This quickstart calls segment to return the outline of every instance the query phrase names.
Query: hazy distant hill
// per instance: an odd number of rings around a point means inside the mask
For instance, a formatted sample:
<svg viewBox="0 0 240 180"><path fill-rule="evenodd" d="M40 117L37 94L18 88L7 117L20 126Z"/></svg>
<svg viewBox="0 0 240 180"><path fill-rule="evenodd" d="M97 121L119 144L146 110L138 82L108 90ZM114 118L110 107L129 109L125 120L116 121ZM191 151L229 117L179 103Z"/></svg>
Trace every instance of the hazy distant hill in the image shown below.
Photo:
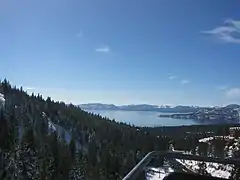
<svg viewBox="0 0 240 180"><path fill-rule="evenodd" d="M236 104L230 104L224 107L225 108L233 109L240 108L240 105Z"/></svg>
<svg viewBox="0 0 240 180"><path fill-rule="evenodd" d="M194 112L202 108L195 106L171 106L165 105L161 106L145 104L131 105L126 105L118 106L111 104L92 103L88 103L90 104L80 104L79 107L86 110L115 110L134 111L151 111L162 112L175 113L179 113Z"/></svg>

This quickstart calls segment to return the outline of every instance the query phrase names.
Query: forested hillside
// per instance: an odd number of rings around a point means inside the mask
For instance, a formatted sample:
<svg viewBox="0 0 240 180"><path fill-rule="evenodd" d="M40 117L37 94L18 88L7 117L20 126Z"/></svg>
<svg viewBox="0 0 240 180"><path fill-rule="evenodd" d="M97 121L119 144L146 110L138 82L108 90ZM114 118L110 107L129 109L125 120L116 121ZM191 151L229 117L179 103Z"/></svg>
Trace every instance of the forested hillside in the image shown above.
<svg viewBox="0 0 240 180"><path fill-rule="evenodd" d="M167 150L171 142L176 148L195 153L196 149L199 144L198 139L206 137L210 135L229 135L228 131L229 125L195 126L171 128L146 128L134 127L123 123L119 123L84 111L73 105L67 105L62 102L54 102L50 97L45 100L41 95L36 94L29 95L21 88L12 87L8 81L4 80L0 85L0 92L3 96L5 101L0 113L0 173L2 179L16 179L23 180L30 179L57 180L70 179L74 180L81 179L87 179L91 180L100 179L112 179L114 180L123 178L146 153L153 150ZM221 153L216 150L213 155Z"/></svg>
<svg viewBox="0 0 240 180"><path fill-rule="evenodd" d="M67 105L62 102L55 102L48 98L44 100L41 95L33 95L29 96L22 88L20 90L15 87L11 87L8 81L4 80L0 85L1 91L5 99L5 107L1 112L0 139L1 157L0 161L1 167L6 169L4 176L16 179L120 179L134 166L139 159L148 152L154 149L166 149L168 141L167 137L157 137L139 130L126 124L114 122L102 117L88 113L72 105ZM49 127L49 120L53 124L59 125L71 134L71 139L69 143L63 138L58 135L54 129Z"/></svg>

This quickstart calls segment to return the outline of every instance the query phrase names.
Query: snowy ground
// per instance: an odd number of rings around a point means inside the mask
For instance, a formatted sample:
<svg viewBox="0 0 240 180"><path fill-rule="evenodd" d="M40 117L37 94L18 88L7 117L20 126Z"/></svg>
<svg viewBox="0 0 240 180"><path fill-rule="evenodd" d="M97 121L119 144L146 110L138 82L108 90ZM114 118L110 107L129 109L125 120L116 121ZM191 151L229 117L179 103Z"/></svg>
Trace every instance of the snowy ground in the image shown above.
<svg viewBox="0 0 240 180"><path fill-rule="evenodd" d="M231 173L233 169L233 165L225 165L217 163L209 162L205 162L206 168L207 173L214 177L229 179L231 175ZM199 142L205 142L209 143L210 142L214 139L220 138L224 138L224 140L228 139L230 144L228 144L225 148L228 157L232 157L234 153L234 152L238 152L240 149L239 147L240 143L240 138L236 138L229 136L216 136L214 137L210 137L204 138L199 140ZM156 168L150 167L146 174L146 179L149 180L157 180L162 179L171 172L175 171L175 169L160 167L162 168ZM199 166L201 162L199 161L176 159L177 162L183 165L183 169L184 171L184 167L188 170L189 170L193 172L198 173L199 167ZM184 152L184 154L191 154L191 152ZM174 149L172 146L171 150L174 151Z"/></svg>
<svg viewBox="0 0 240 180"><path fill-rule="evenodd" d="M155 168L153 167L148 167L148 169L146 171L146 180L161 180L170 173L174 171L172 168L168 167Z"/></svg>
<svg viewBox="0 0 240 180"><path fill-rule="evenodd" d="M218 177L222 178L229 179L231 174L232 168L232 166L230 165L224 165L216 163L210 163L206 162L206 167L207 165L206 171L214 177ZM158 167L160 168L149 167L146 171L146 180L161 180L170 173L175 171L172 168L168 167ZM176 159L176 160L187 168L197 173L197 172L199 168L199 161L184 160Z"/></svg>
<svg viewBox="0 0 240 180"><path fill-rule="evenodd" d="M206 167L207 165L206 171L210 174L215 177L219 177L229 179L230 175L231 175L232 167L231 165L224 165L216 163L212 163L206 162ZM185 167L190 169L194 171L196 173L199 168L199 161L185 160L176 159L179 163L183 164Z"/></svg>

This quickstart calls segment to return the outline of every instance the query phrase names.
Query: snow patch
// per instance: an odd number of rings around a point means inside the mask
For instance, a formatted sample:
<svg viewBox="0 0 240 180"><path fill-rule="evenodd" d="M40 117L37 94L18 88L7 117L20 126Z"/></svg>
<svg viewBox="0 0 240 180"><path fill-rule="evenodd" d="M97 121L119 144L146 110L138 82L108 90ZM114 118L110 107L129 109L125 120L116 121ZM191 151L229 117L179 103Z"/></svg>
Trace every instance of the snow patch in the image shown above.
<svg viewBox="0 0 240 180"><path fill-rule="evenodd" d="M146 176L146 180L163 180L165 176L166 176L170 173L175 171L173 169L169 167L165 167L159 168L149 167L148 169L147 167L146 173L147 171Z"/></svg>
<svg viewBox="0 0 240 180"><path fill-rule="evenodd" d="M3 94L1 92L0 95L0 102L2 107L5 103L5 99Z"/></svg>
<svg viewBox="0 0 240 180"><path fill-rule="evenodd" d="M48 121L48 126L50 130L55 131L56 131L56 128L51 121Z"/></svg>
<svg viewBox="0 0 240 180"><path fill-rule="evenodd" d="M199 139L199 142L207 142L211 141L215 138L216 139L225 139L223 140L227 139L232 140L235 138L231 136L213 136L215 137L210 137Z"/></svg>
<svg viewBox="0 0 240 180"><path fill-rule="evenodd" d="M209 138L204 138L199 140L199 142L208 142L214 139L213 137L207 137Z"/></svg>
<svg viewBox="0 0 240 180"><path fill-rule="evenodd" d="M42 112L42 116L45 117L46 117L46 113L44 112Z"/></svg>

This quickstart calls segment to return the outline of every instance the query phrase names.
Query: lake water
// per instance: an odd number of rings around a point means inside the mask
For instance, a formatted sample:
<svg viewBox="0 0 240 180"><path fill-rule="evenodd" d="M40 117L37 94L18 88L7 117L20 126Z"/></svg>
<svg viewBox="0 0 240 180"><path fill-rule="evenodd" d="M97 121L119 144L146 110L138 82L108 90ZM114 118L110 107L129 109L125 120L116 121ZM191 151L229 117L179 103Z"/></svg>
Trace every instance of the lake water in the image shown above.
<svg viewBox="0 0 240 180"><path fill-rule="evenodd" d="M111 119L115 119L116 121L123 122L133 125L138 126L156 127L161 126L177 126L190 125L207 124L211 124L209 123L204 123L200 121L191 119L179 119L165 118L159 117L157 116L162 113L157 112L145 111L124 111L104 110L92 110L91 112L96 113L94 114L99 114L102 116L107 117Z"/></svg>

